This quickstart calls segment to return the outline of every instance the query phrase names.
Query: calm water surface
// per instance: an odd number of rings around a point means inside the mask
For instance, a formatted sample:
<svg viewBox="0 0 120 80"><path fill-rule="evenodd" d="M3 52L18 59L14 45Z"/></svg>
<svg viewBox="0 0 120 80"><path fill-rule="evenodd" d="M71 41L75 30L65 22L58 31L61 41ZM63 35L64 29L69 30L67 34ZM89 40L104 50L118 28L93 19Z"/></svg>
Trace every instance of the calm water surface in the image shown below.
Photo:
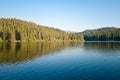
<svg viewBox="0 0 120 80"><path fill-rule="evenodd" d="M120 80L120 43L118 42L99 42L73 43L57 43L53 42L51 43L0 43L0 80Z"/></svg>

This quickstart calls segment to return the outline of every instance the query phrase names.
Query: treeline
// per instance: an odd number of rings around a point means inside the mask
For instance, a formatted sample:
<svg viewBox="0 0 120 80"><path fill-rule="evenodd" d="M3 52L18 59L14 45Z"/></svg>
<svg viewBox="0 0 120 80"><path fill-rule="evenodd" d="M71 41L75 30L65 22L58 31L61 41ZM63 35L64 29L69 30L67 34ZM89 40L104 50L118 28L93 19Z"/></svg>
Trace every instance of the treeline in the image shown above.
<svg viewBox="0 0 120 80"><path fill-rule="evenodd" d="M74 41L72 40L77 41L83 41L84 39L83 40L83 35L81 34L71 33L65 32L61 30L48 27L40 25L38 25L32 22L23 21L18 19L8 18L0 18L0 42L7 41L7 42L10 41L12 42L17 41L24 41L22 42L31 41L68 41L68 40L72 41L70 40Z"/></svg>
<svg viewBox="0 0 120 80"><path fill-rule="evenodd" d="M120 28L115 28L113 27L109 28L111 27L107 28L103 28L95 30L88 30L81 33L84 34L84 40L87 41L120 41Z"/></svg>

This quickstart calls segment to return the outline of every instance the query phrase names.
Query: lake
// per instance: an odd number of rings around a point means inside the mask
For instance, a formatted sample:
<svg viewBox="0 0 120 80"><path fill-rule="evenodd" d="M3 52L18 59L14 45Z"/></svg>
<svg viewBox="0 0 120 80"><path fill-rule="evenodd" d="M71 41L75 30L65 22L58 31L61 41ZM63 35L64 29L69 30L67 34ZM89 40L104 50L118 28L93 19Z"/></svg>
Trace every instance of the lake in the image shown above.
<svg viewBox="0 0 120 80"><path fill-rule="evenodd" d="M120 42L78 42L80 43L72 42L47 42L37 43L33 42L35 43L0 43L0 80L120 80Z"/></svg>

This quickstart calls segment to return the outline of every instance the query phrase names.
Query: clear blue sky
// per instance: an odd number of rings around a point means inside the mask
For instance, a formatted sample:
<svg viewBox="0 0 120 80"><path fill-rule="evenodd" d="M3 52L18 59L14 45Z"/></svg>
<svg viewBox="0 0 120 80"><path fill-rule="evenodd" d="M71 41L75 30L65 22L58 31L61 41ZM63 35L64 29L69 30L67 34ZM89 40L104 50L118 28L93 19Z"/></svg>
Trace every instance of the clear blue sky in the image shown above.
<svg viewBox="0 0 120 80"><path fill-rule="evenodd" d="M57 28L68 31L75 31L77 32L82 31L86 29L93 29L103 27L120 27L120 0L0 0L0 17L3 18L16 18L20 19L34 22L38 24L48 26Z"/></svg>

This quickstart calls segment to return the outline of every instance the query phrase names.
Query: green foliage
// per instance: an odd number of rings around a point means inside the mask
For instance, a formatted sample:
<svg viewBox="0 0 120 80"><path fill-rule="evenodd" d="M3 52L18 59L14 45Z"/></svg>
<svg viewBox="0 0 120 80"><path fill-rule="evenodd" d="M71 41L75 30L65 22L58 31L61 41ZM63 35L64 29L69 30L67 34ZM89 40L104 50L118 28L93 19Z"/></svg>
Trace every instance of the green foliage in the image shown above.
<svg viewBox="0 0 120 80"><path fill-rule="evenodd" d="M102 29L92 30L88 30L84 32L83 31L85 41L120 41L120 28L100 28Z"/></svg>
<svg viewBox="0 0 120 80"><path fill-rule="evenodd" d="M58 29L51 28L44 26L38 25L32 22L23 21L18 19L8 18L1 18L0 21L0 40L3 41L11 41L9 42L20 41L24 42L33 41L62 41L60 40L65 41L71 40L72 41L74 40L79 41L83 41L83 36L78 34L72 33L68 33Z"/></svg>

